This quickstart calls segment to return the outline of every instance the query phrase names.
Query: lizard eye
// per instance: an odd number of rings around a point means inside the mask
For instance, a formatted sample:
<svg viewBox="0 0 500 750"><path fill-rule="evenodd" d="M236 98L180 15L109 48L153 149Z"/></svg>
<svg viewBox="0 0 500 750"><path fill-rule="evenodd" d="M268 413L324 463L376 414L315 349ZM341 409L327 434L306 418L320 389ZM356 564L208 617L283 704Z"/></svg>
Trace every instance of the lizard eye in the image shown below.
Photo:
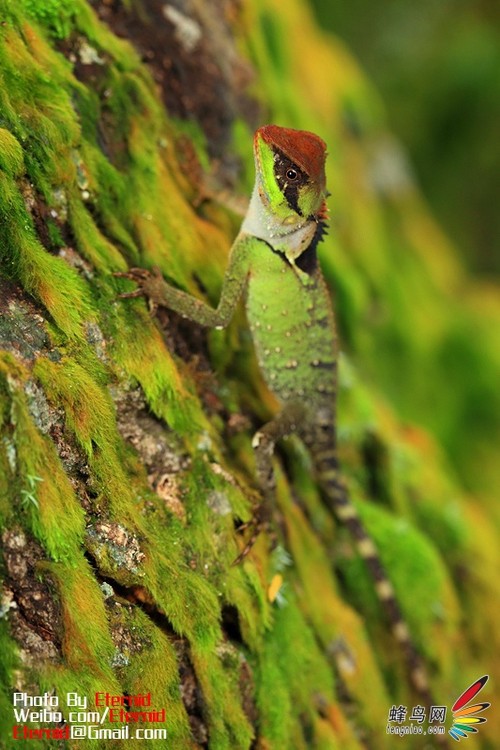
<svg viewBox="0 0 500 750"><path fill-rule="evenodd" d="M295 169L291 168L286 171L286 176L288 180L293 181L297 178L298 174L298 173Z"/></svg>

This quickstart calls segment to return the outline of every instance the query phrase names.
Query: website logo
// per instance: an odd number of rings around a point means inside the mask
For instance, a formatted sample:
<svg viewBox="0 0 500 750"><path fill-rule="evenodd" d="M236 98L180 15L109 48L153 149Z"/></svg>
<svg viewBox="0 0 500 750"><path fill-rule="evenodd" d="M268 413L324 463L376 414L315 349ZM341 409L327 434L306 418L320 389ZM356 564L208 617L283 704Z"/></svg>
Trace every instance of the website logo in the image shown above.
<svg viewBox="0 0 500 750"><path fill-rule="evenodd" d="M478 732L477 725L484 723L488 720L479 714L491 706L490 702L483 702L472 705L468 705L482 689L490 677L485 675L472 684L461 694L452 707L453 719L453 724L449 731L450 736L457 741L468 738L472 734Z"/></svg>

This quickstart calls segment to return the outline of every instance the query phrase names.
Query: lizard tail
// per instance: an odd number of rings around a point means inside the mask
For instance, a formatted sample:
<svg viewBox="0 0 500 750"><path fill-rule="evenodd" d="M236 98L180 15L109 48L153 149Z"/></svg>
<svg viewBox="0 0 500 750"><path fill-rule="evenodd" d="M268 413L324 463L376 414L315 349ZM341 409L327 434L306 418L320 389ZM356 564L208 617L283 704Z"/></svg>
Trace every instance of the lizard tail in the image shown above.
<svg viewBox="0 0 500 750"><path fill-rule="evenodd" d="M335 449L328 449L320 452L315 458L320 483L328 505L338 521L345 525L352 537L359 554L363 558L374 583L375 589L390 625L392 633L402 652L411 685L420 698L429 706L433 703L428 680L423 662L413 642L392 585L387 575L376 547L350 499L348 491L341 478Z"/></svg>

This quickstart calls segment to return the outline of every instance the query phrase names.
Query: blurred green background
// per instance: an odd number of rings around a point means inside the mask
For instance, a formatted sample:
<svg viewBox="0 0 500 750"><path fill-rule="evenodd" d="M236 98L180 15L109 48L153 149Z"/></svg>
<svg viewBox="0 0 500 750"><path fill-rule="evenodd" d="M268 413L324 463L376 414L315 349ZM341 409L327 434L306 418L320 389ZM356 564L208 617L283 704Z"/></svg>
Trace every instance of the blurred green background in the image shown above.
<svg viewBox="0 0 500 750"><path fill-rule="evenodd" d="M357 56L381 93L387 112L389 126L406 146L419 183L434 213L462 254L471 272L482 274L497 274L500 270L500 100L500 3L496 0L390 0L310 0L321 26L342 38Z"/></svg>

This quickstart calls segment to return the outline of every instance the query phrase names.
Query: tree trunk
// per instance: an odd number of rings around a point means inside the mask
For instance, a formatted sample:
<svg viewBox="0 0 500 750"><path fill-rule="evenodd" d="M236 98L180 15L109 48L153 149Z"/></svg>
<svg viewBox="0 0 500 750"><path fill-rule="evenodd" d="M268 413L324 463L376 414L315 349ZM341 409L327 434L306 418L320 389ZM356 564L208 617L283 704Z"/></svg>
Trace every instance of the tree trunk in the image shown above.
<svg viewBox="0 0 500 750"><path fill-rule="evenodd" d="M263 533L247 559L232 566L247 537L234 527L249 518L259 498L253 467L251 434L276 408L260 377L241 310L227 331L206 332L167 311L152 317L144 301L117 298L130 284L111 275L129 267L158 265L171 283L216 303L229 249L239 223L233 195L249 193L253 179L252 132L266 120L317 131L330 145L331 234L322 247L322 263L334 293L341 343L339 426L342 463L351 492L388 568L417 647L428 663L437 704L450 706L461 691L484 672L497 673L499 591L494 582L499 562L498 514L491 499L498 484L493 438L498 434L494 339L500 315L498 304L469 284L451 248L422 205L397 145L386 135L379 101L346 49L321 35L301 1L279 2L120 0L0 0L0 503L3 559L1 732L5 747L33 747L26 731L49 727L37 748L142 747L282 750L393 747L385 729L391 704L416 705L367 573L347 537L322 506L307 454L297 441L285 444L276 458L278 488L273 535ZM46 692L71 731L82 725L85 739L69 739L53 714L21 719L13 712ZM474 747L490 747L496 724L491 716ZM97 717L76 714L75 695L103 720L97 735ZM147 712L146 722L128 722L120 711ZM422 748L422 743L408 737L406 747Z"/></svg>

